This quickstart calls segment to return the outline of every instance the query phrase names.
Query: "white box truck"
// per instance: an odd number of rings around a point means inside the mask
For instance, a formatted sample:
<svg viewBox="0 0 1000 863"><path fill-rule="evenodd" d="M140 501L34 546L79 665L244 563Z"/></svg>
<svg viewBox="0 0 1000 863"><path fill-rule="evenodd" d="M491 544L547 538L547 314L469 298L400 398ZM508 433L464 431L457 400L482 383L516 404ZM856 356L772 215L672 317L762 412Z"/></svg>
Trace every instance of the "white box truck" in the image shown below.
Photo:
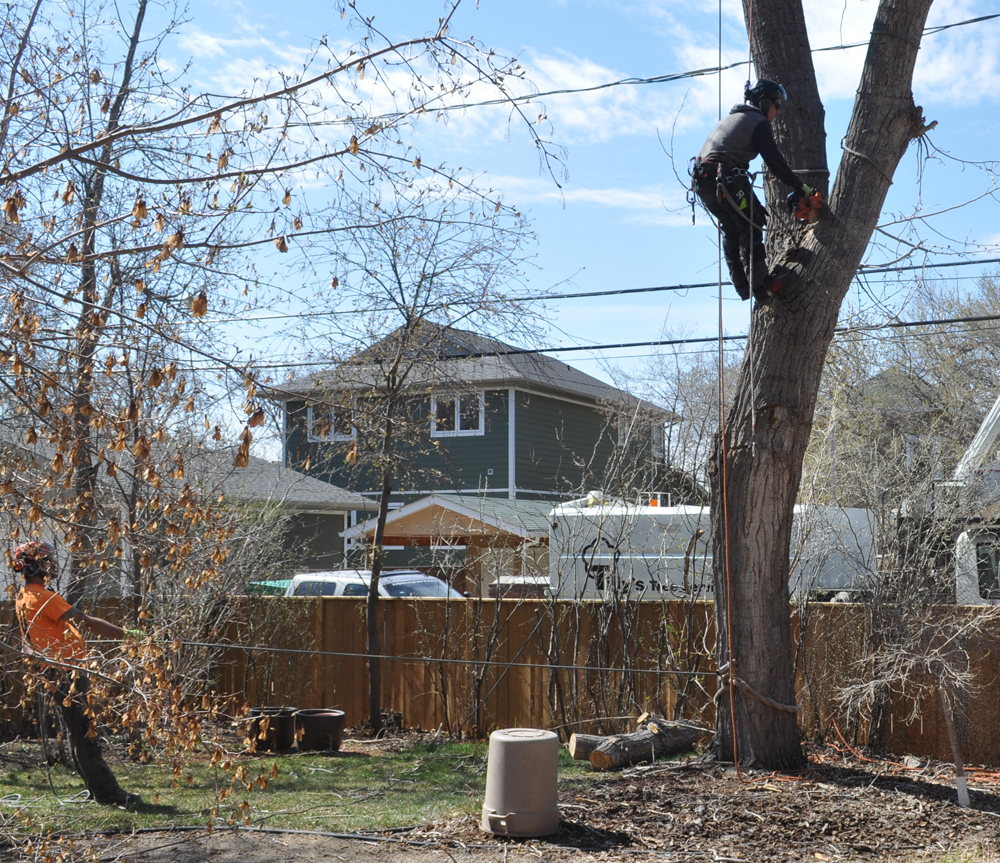
<svg viewBox="0 0 1000 863"><path fill-rule="evenodd" d="M713 588L710 537L710 510L706 507L649 505L656 497L646 497L644 503L633 503L592 493L588 497L557 506L550 512L550 579L554 596L569 598L601 598L613 595L638 599L681 598L712 598ZM865 589L876 570L875 518L869 509L796 505L791 548L790 592L795 596L814 595L827 599Z"/></svg>

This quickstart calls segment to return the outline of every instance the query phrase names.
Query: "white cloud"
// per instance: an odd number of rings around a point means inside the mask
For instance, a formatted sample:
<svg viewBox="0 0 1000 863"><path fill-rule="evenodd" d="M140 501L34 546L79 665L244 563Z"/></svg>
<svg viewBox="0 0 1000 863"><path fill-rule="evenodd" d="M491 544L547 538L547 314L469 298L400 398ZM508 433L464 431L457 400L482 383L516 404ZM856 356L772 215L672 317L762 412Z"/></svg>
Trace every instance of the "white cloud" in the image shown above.
<svg viewBox="0 0 1000 863"><path fill-rule="evenodd" d="M924 37L914 77L914 92L919 102L930 105L952 104L965 108L984 102L996 102L1000 96L1000 20L994 19L951 29ZM931 9L928 26L934 26L967 20L997 11L995 4L962 0L939 0Z"/></svg>
<svg viewBox="0 0 1000 863"><path fill-rule="evenodd" d="M685 209L685 192L678 187L659 184L634 188L612 187L574 187L568 183L562 190L555 188L551 181L510 175L504 176L486 175L492 188L503 190L506 199L522 207L535 204L564 206L568 208L594 208L623 211L625 220L651 224L690 224L690 215Z"/></svg>
<svg viewBox="0 0 1000 863"><path fill-rule="evenodd" d="M179 45L181 50L197 58L221 58L234 55L241 58L249 50L271 49L271 45L266 39L258 37L244 38L221 37L196 29L188 29L179 37Z"/></svg>

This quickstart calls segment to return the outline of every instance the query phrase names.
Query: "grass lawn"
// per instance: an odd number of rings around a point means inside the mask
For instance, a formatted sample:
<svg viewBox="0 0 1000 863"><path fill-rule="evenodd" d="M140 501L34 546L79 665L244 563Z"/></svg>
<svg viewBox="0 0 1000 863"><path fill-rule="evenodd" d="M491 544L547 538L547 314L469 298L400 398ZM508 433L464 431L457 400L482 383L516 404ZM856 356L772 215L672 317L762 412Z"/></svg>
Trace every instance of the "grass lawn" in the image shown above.
<svg viewBox="0 0 1000 863"><path fill-rule="evenodd" d="M372 830L413 825L481 810L485 786L487 743L430 742L426 737L421 743L346 741L342 752L231 757L229 770L211 764L210 752L188 755L182 765L165 762L142 764L120 759L110 760L122 787L142 795L144 804L134 813L74 799L84 786L77 774L58 764L51 768L52 793L37 741L16 741L0 746L0 814L10 830L13 820L21 820L20 833L75 832L122 828L164 828L172 826L241 823L274 827L344 832ZM560 789L589 783L599 778L586 762L574 762L565 749L560 749L559 773Z"/></svg>

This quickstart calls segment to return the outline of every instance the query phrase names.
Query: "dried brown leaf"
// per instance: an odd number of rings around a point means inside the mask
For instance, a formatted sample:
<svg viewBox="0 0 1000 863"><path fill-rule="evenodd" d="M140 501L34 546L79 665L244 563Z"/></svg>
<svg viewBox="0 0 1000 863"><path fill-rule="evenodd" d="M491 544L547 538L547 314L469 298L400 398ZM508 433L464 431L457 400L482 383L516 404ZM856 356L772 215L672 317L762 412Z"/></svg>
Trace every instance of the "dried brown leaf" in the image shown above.
<svg viewBox="0 0 1000 863"><path fill-rule="evenodd" d="M198 318L204 317L208 309L208 304L207 297L204 291L201 291L191 302L191 307L193 315Z"/></svg>

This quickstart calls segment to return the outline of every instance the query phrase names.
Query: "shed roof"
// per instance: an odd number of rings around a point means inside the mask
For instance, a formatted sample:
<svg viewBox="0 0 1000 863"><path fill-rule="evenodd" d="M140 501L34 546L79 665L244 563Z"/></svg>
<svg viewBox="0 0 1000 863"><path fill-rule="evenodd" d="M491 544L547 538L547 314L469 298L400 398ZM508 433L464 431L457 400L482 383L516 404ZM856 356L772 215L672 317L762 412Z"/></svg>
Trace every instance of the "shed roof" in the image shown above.
<svg viewBox="0 0 1000 863"><path fill-rule="evenodd" d="M449 493L434 493L390 512L387 518L386 533L395 536L407 536L415 538L436 538L453 541L465 537L506 533L526 539L548 538L549 514L558 501L551 500L494 498L482 495ZM343 536L348 539L357 539L375 532L375 518L343 531Z"/></svg>

